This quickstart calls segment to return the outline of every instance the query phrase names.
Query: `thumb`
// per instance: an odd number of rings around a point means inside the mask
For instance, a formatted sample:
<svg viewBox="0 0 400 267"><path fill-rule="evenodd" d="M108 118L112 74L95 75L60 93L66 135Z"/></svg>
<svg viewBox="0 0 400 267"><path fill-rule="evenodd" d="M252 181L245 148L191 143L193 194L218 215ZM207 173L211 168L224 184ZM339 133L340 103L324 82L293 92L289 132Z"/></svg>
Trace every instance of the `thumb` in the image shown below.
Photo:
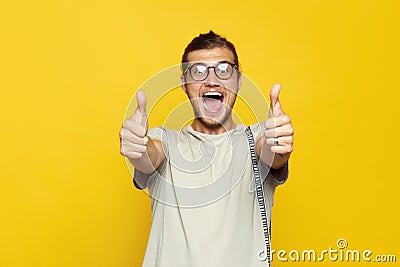
<svg viewBox="0 0 400 267"><path fill-rule="evenodd" d="M137 107L135 113L132 117L135 121L145 127L146 132L147 130L147 114L146 109L147 101L145 93L141 90L140 90L136 93Z"/></svg>
<svg viewBox="0 0 400 267"><path fill-rule="evenodd" d="M281 107L280 101L279 98L280 89L280 84L275 84L272 88L270 92L270 104L271 102L270 111L270 116L278 116L283 114L284 113Z"/></svg>
<svg viewBox="0 0 400 267"><path fill-rule="evenodd" d="M147 101L145 94L142 90L140 90L136 93L137 105L138 103L137 110L139 110L142 114L146 113L146 109Z"/></svg>

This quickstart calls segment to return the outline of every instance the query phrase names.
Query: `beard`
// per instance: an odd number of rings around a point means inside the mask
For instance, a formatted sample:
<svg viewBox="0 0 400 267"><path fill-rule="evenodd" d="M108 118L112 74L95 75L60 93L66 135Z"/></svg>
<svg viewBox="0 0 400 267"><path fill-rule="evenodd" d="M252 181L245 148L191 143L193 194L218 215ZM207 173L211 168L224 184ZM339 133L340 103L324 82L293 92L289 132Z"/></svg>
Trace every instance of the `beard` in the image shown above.
<svg viewBox="0 0 400 267"><path fill-rule="evenodd" d="M193 111L194 115L194 119L197 120L208 129L217 129L223 127L225 127L225 124L229 118L230 118L232 113L232 109L236 101L236 96L233 100L232 106L231 107L227 105L224 103L222 103L223 106L220 112L222 112L220 114L216 114L215 117L211 117L206 115L205 111L202 109L204 109L202 97L191 97L187 91L186 93L192 106Z"/></svg>
<svg viewBox="0 0 400 267"><path fill-rule="evenodd" d="M210 129L217 129L224 126L226 122L230 117L232 113L232 108L223 103L224 107L222 111L221 109L222 114L221 114L216 117L211 117L207 116L200 111L201 109L199 106L197 110L193 105L192 105L194 113L196 119L201 122L204 126ZM195 102L199 103L199 100L195 101ZM199 105L202 105L201 101ZM235 99L234 103L237 100Z"/></svg>
<svg viewBox="0 0 400 267"><path fill-rule="evenodd" d="M231 113L231 110L227 112L226 113L220 122L212 118L208 117L203 117L200 115L195 117L202 123L202 124L208 128L212 129L216 129L225 126L223 126L229 117ZM211 122L209 121L210 119L211 121Z"/></svg>

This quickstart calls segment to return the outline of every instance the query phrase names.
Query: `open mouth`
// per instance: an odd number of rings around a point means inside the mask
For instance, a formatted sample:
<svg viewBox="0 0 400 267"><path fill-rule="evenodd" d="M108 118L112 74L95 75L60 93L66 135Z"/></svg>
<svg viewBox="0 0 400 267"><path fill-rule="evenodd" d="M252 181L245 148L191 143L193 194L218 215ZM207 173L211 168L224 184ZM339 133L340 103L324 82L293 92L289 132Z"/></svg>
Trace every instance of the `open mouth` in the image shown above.
<svg viewBox="0 0 400 267"><path fill-rule="evenodd" d="M202 97L203 103L207 111L212 113L216 113L220 111L222 107L224 98L223 94L220 93L215 91L211 91L213 92L206 92Z"/></svg>

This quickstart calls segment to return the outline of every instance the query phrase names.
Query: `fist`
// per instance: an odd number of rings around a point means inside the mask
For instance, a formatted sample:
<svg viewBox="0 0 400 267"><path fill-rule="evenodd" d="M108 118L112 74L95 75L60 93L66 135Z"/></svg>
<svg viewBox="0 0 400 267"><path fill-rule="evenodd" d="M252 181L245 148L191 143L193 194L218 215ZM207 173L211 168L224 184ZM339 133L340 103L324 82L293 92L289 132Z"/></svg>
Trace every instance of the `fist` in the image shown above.
<svg viewBox="0 0 400 267"><path fill-rule="evenodd" d="M270 92L270 103L271 101L269 118L266 120L265 124L266 130L264 134L265 135L267 144L271 146L271 151L275 153L284 154L292 152L293 148L293 140L294 130L291 121L290 117L282 110L280 100L279 101L280 85L276 83L272 88Z"/></svg>
<svg viewBox="0 0 400 267"><path fill-rule="evenodd" d="M136 94L137 103L137 107L135 113L129 118L124 121L120 133L120 153L124 156L128 158L134 159L141 158L144 152L146 152L148 139L147 135L148 127L148 120L147 116L146 107L147 102L146 97L143 91L139 90Z"/></svg>

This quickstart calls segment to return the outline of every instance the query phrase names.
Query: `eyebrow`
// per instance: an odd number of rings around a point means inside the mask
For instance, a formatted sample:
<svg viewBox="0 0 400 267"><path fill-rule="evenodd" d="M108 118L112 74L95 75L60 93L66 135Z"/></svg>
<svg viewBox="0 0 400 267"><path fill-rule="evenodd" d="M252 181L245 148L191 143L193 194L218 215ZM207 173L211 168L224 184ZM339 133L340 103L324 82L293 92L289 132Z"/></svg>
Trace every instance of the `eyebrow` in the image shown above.
<svg viewBox="0 0 400 267"><path fill-rule="evenodd" d="M209 61L202 61L186 62L188 63L188 67L190 67L196 64L201 64L207 66L215 66L221 64L226 63L236 66L236 64L226 60L224 60L222 61L215 62ZM211 62L215 64L211 65L207 65L209 64L206 64Z"/></svg>

